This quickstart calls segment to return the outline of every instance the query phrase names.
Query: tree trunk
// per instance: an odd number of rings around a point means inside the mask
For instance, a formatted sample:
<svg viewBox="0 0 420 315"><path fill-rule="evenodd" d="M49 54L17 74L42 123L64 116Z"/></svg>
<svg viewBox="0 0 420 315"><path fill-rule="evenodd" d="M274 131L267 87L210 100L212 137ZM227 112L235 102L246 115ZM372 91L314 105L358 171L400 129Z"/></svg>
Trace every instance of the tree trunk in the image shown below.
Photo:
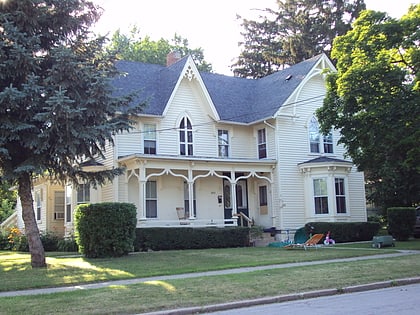
<svg viewBox="0 0 420 315"><path fill-rule="evenodd" d="M18 182L18 193L21 201L22 207L22 215L25 226L25 234L28 240L29 250L31 254L31 264L33 268L41 268L46 267L45 252L41 241L38 227L36 221L33 204L33 200L31 188L31 178L30 174L26 173L19 177Z"/></svg>

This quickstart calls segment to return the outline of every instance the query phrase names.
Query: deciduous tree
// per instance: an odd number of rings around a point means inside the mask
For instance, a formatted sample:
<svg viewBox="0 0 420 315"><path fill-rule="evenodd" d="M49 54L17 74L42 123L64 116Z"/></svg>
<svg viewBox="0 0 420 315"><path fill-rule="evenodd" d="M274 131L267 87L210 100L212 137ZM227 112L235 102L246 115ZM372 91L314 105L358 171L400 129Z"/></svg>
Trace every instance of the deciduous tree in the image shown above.
<svg viewBox="0 0 420 315"><path fill-rule="evenodd" d="M334 41L332 56L337 62L337 73L333 73L328 76L328 92L323 107L317 112L324 133L332 127L339 129L342 135L340 142L344 144L349 155L361 170L365 171L367 182L373 192L369 197L376 205L386 208L393 206L412 206L419 203L420 193L420 83L419 79L420 59L420 34L419 30L420 20L420 5L411 7L408 13L399 20L393 19L381 12L364 11L355 22L352 30Z"/></svg>
<svg viewBox="0 0 420 315"><path fill-rule="evenodd" d="M175 34L171 44L171 42L162 38L156 41L151 40L150 36L140 37L140 30L134 25L128 35L122 34L120 30L116 31L112 36L108 49L111 53L115 53L119 59L124 60L136 61L155 64L166 65L166 56L172 51L178 51L182 57L190 54L197 66L198 70L206 72L212 71L212 65L204 60L204 53L202 48L197 48L193 49L189 48L189 44L188 40L176 34Z"/></svg>

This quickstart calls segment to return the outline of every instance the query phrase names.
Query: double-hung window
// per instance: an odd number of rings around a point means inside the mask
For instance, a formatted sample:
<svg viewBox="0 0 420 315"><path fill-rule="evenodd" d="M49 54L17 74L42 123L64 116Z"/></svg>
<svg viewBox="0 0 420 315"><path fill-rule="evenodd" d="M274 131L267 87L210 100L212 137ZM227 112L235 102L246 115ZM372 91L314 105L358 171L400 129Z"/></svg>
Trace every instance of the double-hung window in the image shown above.
<svg viewBox="0 0 420 315"><path fill-rule="evenodd" d="M259 186L259 200L260 206L267 206L267 186L263 185L265 186Z"/></svg>
<svg viewBox="0 0 420 315"><path fill-rule="evenodd" d="M71 203L72 196L72 192L71 187L67 186L66 189L66 222L71 222L72 220Z"/></svg>
<svg viewBox="0 0 420 315"><path fill-rule="evenodd" d="M265 158L267 157L266 138L266 130L264 129L259 129L257 133L258 133L258 155L259 159Z"/></svg>
<svg viewBox="0 0 420 315"><path fill-rule="evenodd" d="M183 117L179 125L179 135L180 151L180 155L191 156L193 155L193 137L192 126L190 121L187 117Z"/></svg>
<svg viewBox="0 0 420 315"><path fill-rule="evenodd" d="M331 132L326 135L323 136L323 143L324 153L333 153L333 139L332 134Z"/></svg>
<svg viewBox="0 0 420 315"><path fill-rule="evenodd" d="M310 148L310 152L313 153L320 153L320 142L319 127L318 122L315 117L312 117L309 124L309 134Z"/></svg>
<svg viewBox="0 0 420 315"><path fill-rule="evenodd" d="M77 204L91 203L90 202L90 188L89 184L80 184L77 189Z"/></svg>
<svg viewBox="0 0 420 315"><path fill-rule="evenodd" d="M325 178L317 178L313 180L314 198L315 214L327 214L329 213L328 208L328 198L327 179Z"/></svg>
<svg viewBox="0 0 420 315"><path fill-rule="evenodd" d="M310 153L333 153L333 137L331 131L326 135L322 135L320 132L319 124L315 116L312 117L309 123L309 133Z"/></svg>
<svg viewBox="0 0 420 315"><path fill-rule="evenodd" d="M64 220L65 199L65 195L64 191L55 191L54 194L54 219L57 220Z"/></svg>
<svg viewBox="0 0 420 315"><path fill-rule="evenodd" d="M152 124L145 124L144 127L144 136L143 134L144 140L144 154L156 154L156 125Z"/></svg>
<svg viewBox="0 0 420 315"><path fill-rule="evenodd" d="M149 218L157 218L157 185L156 181L147 181L146 184L146 217Z"/></svg>
<svg viewBox="0 0 420 315"><path fill-rule="evenodd" d="M346 213L346 202L345 187L345 183L344 178L335 178L335 190L336 208L336 212L339 213Z"/></svg>
<svg viewBox="0 0 420 315"><path fill-rule="evenodd" d="M218 130L218 156L220 157L227 158L229 155L229 137L228 130Z"/></svg>
<svg viewBox="0 0 420 315"><path fill-rule="evenodd" d="M42 201L42 190L35 192L36 211L36 220L40 221L41 219Z"/></svg>

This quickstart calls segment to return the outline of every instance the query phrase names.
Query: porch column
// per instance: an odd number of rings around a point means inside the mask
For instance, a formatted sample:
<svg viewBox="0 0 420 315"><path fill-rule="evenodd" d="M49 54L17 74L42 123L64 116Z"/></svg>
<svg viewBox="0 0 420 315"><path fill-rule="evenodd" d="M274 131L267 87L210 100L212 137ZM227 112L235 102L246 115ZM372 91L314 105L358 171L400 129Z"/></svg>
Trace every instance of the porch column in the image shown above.
<svg viewBox="0 0 420 315"><path fill-rule="evenodd" d="M146 215L146 181L147 183L145 167L143 163L141 163L139 170L139 207L140 207L139 211L140 215L140 221L145 221L147 220Z"/></svg>
<svg viewBox="0 0 420 315"><path fill-rule="evenodd" d="M236 188L236 183L235 172L231 172L231 181L230 179L231 185L231 194L232 212L232 218L237 218L237 207Z"/></svg>
<svg viewBox="0 0 420 315"><path fill-rule="evenodd" d="M190 167L188 170L188 190L189 214L189 220L195 220L194 213L194 182L193 177L192 170Z"/></svg>
<svg viewBox="0 0 420 315"><path fill-rule="evenodd" d="M144 176L140 176L139 185L139 204L140 210L139 208L140 217L140 221L145 221L147 220L146 215L146 197L145 199L146 193L146 182L147 182Z"/></svg>
<svg viewBox="0 0 420 315"><path fill-rule="evenodd" d="M189 205L189 220L195 220L194 213L194 199L193 188L194 182L189 180L188 183Z"/></svg>

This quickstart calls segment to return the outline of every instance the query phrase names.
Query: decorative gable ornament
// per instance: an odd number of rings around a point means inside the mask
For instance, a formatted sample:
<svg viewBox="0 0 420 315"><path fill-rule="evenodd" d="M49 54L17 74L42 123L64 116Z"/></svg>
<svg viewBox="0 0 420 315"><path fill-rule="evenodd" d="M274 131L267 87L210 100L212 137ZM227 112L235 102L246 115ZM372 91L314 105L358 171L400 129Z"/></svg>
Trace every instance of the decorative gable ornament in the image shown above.
<svg viewBox="0 0 420 315"><path fill-rule="evenodd" d="M192 79L196 79L196 77L194 71L190 65L186 68L184 75L184 77L188 79L190 81L192 81Z"/></svg>

